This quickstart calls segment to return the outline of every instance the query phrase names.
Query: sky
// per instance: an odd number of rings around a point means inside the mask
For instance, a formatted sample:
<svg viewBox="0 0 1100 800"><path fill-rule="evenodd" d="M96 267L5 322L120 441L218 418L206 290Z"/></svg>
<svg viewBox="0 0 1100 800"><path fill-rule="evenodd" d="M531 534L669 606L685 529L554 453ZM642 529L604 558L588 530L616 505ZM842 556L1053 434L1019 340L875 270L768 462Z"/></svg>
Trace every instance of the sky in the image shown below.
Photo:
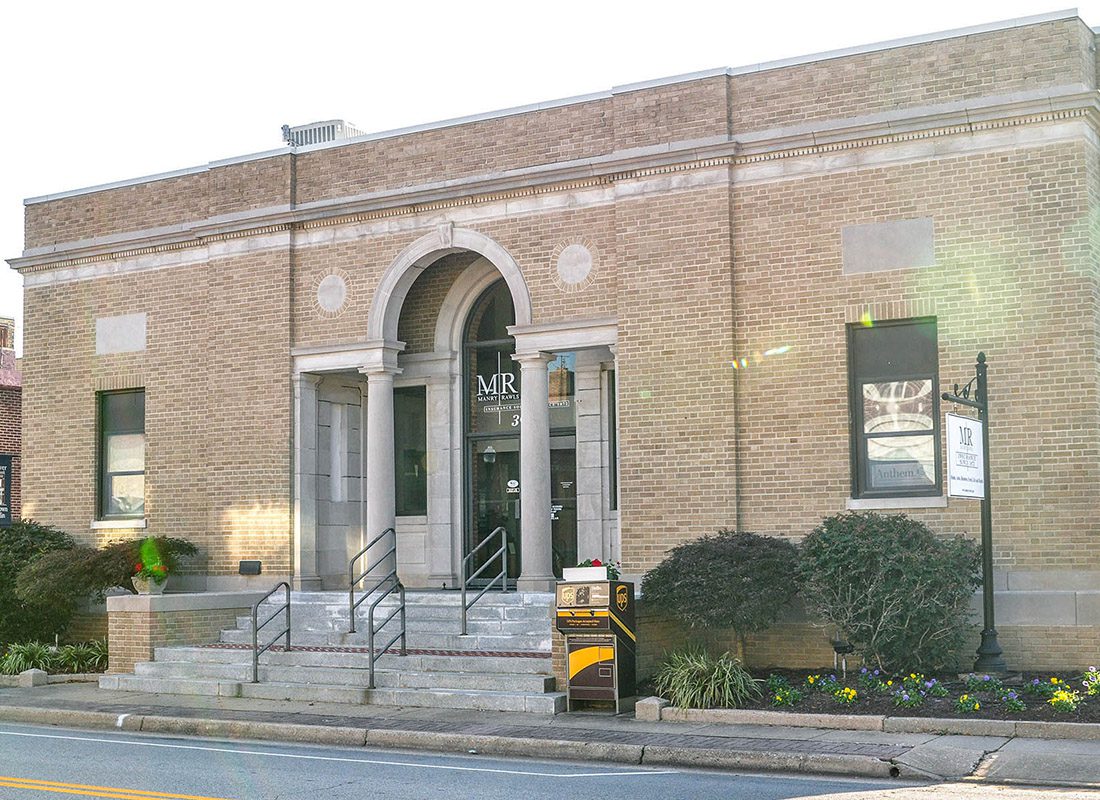
<svg viewBox="0 0 1100 800"><path fill-rule="evenodd" d="M1040 0L886 2L793 2L747 3L676 0L509 2L298 2L236 0L177 2L9 2L0 11L0 136L0 260L23 254L23 199L183 168L282 146L280 126L341 118L374 132L610 89L618 85L721 67L734 67L1068 9L1068 5ZM0 262L0 316L16 316L21 348L22 277ZM1100 26L1100 0L1078 3L1079 15L1091 26Z"/></svg>

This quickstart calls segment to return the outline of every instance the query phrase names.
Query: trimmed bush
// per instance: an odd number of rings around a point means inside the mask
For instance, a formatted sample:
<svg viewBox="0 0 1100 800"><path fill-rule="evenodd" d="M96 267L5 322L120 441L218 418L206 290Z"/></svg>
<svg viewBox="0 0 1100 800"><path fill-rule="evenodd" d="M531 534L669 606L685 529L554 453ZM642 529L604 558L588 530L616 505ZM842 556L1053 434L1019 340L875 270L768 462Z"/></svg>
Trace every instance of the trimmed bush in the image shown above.
<svg viewBox="0 0 1100 800"><path fill-rule="evenodd" d="M968 609L973 592L980 584L980 547L963 536L939 538L922 523L899 514L849 513L826 518L801 544L802 595L809 609L836 628L852 643L865 662L885 670L936 670L957 664L958 654L969 632Z"/></svg>
<svg viewBox="0 0 1100 800"><path fill-rule="evenodd" d="M28 566L17 576L16 589L19 596L28 602L38 602L62 588L76 599L91 598L102 601L107 591L114 588L122 588L135 593L131 579L140 560L143 542L153 541L161 562L165 565L169 574L177 573L181 558L195 555L198 549L185 539L166 537L155 537L145 540L132 540L113 542L102 548L77 547L70 550L49 553Z"/></svg>
<svg viewBox="0 0 1100 800"><path fill-rule="evenodd" d="M672 550L664 561L646 575L641 586L648 606L666 611L691 628L734 629L743 642L746 634L765 629L773 623L797 591L797 548L788 540L723 529L716 534L680 545Z"/></svg>
<svg viewBox="0 0 1100 800"><path fill-rule="evenodd" d="M715 658L699 647L672 653L660 668L655 678L655 690L679 708L721 708L736 707L761 696L760 684L743 668L740 661L726 653Z"/></svg>
<svg viewBox="0 0 1100 800"><path fill-rule="evenodd" d="M31 520L22 520L0 532L0 643L20 642L34 640L51 640L66 628L75 609L72 599L53 584L52 591L43 591L32 599L21 598L16 591L17 577L22 570L50 554L68 552L75 544L66 533L46 525L41 525Z"/></svg>

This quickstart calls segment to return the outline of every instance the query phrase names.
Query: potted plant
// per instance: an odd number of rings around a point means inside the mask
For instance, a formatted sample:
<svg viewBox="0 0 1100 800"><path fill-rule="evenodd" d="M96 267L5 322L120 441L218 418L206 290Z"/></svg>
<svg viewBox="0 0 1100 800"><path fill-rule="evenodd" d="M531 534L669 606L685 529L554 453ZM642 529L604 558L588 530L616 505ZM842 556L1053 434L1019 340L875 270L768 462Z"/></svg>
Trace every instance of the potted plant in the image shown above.
<svg viewBox="0 0 1100 800"><path fill-rule="evenodd" d="M617 580L621 574L618 565L612 562L603 562L599 559L588 559L571 568L563 568L563 581L596 581Z"/></svg>
<svg viewBox="0 0 1100 800"><path fill-rule="evenodd" d="M139 559L134 565L134 570L131 580L138 594L159 594L163 593L168 577L168 566L162 558L157 542L154 538L148 537L141 542L139 549Z"/></svg>

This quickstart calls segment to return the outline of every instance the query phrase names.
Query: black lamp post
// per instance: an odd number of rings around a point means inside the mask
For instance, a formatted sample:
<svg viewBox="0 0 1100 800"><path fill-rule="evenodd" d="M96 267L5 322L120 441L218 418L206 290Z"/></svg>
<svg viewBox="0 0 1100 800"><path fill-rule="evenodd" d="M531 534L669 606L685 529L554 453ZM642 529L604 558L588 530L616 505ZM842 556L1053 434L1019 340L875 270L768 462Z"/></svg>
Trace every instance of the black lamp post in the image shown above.
<svg viewBox="0 0 1100 800"><path fill-rule="evenodd" d="M998 642L994 619L994 598L992 552L991 493L989 439L989 411L986 356L984 352L978 352L975 377L960 390L958 384L953 385L953 393L942 393L942 400L976 409L982 425L982 445L984 474L984 496L981 502L982 568L984 618L980 644L974 667L974 671L1002 673L1007 671L1006 663L1002 656L1003 651ZM970 398L972 385L974 389L974 398Z"/></svg>

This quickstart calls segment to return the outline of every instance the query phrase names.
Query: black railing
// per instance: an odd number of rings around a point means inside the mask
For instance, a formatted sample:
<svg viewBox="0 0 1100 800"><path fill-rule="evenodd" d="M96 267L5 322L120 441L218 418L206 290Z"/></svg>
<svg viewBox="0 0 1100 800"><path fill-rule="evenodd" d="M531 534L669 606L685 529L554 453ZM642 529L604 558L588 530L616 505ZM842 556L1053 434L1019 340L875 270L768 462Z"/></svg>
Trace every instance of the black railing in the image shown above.
<svg viewBox="0 0 1100 800"><path fill-rule="evenodd" d="M463 580L461 590L462 614L461 635L467 635L468 610L499 580L501 591L506 592L508 579L507 564L508 557L507 548L507 530L503 527L498 527L489 534L468 553L463 561L462 570ZM466 598L469 583L476 579L494 562L498 556L501 560L501 571L489 581L471 601L467 602ZM467 575L470 563L474 556L490 543L499 533L501 541L500 547L486 558L485 562L472 574Z"/></svg>
<svg viewBox="0 0 1100 800"><path fill-rule="evenodd" d="M285 646L288 653L291 647L290 631L291 627L291 588L288 582L283 581L278 584L262 598L253 605L252 610L252 683L259 683L258 670L259 656L271 648L281 638L285 636ZM258 643L259 631L285 611L286 617L286 627L271 640L261 648ZM258 623L259 607L280 589L284 589L286 593L286 601L276 609L262 623Z"/></svg>
<svg viewBox="0 0 1100 800"><path fill-rule="evenodd" d="M406 605L405 590L397 575L396 566L396 531L392 528L387 528L370 542L350 560L348 573L349 583L349 599L350 633L356 633L356 615L358 607L372 595L378 592L369 606L368 615L369 688L375 688L375 663L399 638L401 643L401 656L407 655L406 628ZM355 599L355 586L374 572L392 556L394 565L387 573L364 589L361 598ZM366 570L356 574L356 563L371 549L387 537L391 536L391 546L374 560L368 559ZM398 604L384 620L375 626L374 617L376 607L393 592L398 592ZM400 613L400 630L390 638L388 642L376 650L374 641L376 635Z"/></svg>

